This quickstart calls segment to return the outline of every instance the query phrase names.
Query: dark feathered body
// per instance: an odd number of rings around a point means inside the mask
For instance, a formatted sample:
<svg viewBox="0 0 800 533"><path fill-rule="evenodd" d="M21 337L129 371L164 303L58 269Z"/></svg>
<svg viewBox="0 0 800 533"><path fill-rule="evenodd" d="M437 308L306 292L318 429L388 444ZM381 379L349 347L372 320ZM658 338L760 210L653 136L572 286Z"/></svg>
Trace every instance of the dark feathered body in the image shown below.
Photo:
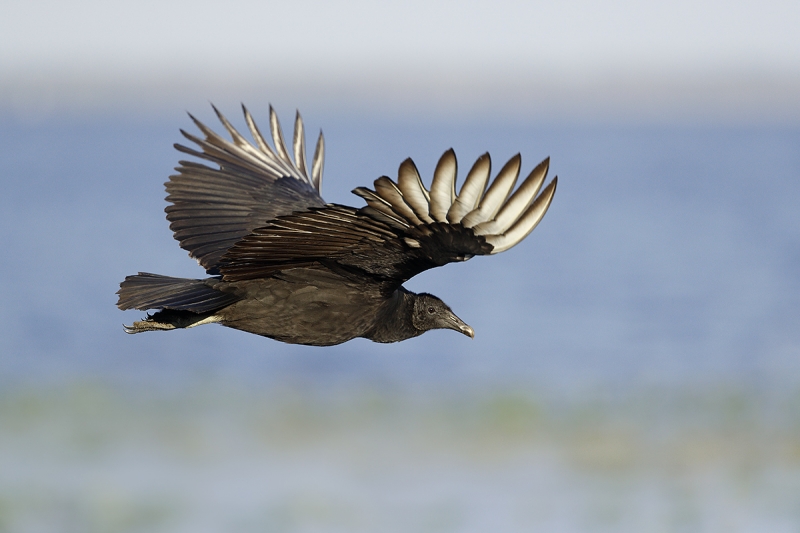
<svg viewBox="0 0 800 533"><path fill-rule="evenodd" d="M241 296L241 300L219 311L220 321L223 325L290 343L325 346L339 344L357 337L368 336L381 316L386 316L388 310L394 311L399 301L403 301L402 293L397 291L387 299L381 292L379 284L353 280L323 269L309 268L297 268L273 275L269 278L234 282L229 282Z"/></svg>
<svg viewBox="0 0 800 533"><path fill-rule="evenodd" d="M488 154L481 157L470 172L458 196L455 192L455 155L446 151L436 170L430 191L424 188L412 161L402 163L397 184L384 176L375 182L375 191L359 187L355 192L366 199L368 205L361 209L325 203L319 195L324 147L321 134L309 172L306 166L303 124L297 115L292 161L274 111L270 112L274 151L267 143L245 109L245 117L257 145L250 144L218 113L234 142L226 141L195 120L207 138L201 139L182 132L203 151L175 145L181 151L216 164L219 169L184 160L167 184L167 217L176 239L213 276L201 281L141 273L127 278L120 286L118 307L161 310L125 329L131 333L182 328L215 323L289 343L328 346L361 336L378 342L397 342L436 328L449 328L470 336L474 333L436 296L408 292L401 284L423 270L507 249L522 240L543 217L555 191L555 180L537 197L547 170L547 161L541 163L512 195L519 170L519 157L512 158L487 190L490 165Z"/></svg>

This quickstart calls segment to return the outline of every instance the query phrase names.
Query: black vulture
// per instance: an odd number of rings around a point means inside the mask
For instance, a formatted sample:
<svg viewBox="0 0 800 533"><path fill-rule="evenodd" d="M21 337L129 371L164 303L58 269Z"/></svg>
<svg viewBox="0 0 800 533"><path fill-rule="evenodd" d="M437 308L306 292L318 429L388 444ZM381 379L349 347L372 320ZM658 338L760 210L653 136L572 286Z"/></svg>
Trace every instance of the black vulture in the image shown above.
<svg viewBox="0 0 800 533"><path fill-rule="evenodd" d="M146 273L125 277L118 292L118 308L159 311L124 328L127 333L187 328L211 322L290 343L321 346L335 345L360 336L383 344L415 337L431 329L446 328L474 337L473 329L456 316L444 302L430 294L409 292L401 284L427 269L507 250L525 238L544 216L556 191L557 177L539 194L548 170L549 158L538 164L514 192L520 169L520 154L510 158L490 184L491 159L488 153L479 157L456 193L456 156L450 148L437 163L430 189L426 189L411 158L401 163L396 183L386 176L375 179L373 190L361 186L353 191L368 204L360 208L325 203L320 194L325 142L321 131L309 169L306 160L304 125L297 113L291 154L287 146L276 114L270 105L270 126L274 148L270 146L243 105L244 118L256 144L245 139L215 107L215 113L233 140L227 141L190 115L205 139L180 130L199 150L176 144L176 149L214 165L182 160L166 184L168 206L165 211L176 241L207 270L207 279L185 279Z"/></svg>

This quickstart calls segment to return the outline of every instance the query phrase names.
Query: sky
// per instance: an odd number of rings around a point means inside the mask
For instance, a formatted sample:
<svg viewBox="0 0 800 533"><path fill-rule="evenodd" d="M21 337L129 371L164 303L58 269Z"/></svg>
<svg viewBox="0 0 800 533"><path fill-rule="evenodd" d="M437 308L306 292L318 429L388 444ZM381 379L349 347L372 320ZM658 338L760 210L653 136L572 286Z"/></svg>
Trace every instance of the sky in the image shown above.
<svg viewBox="0 0 800 533"><path fill-rule="evenodd" d="M395 2L30 1L0 1L0 525L18 531L64 530L138 531L151 522L166 531L274 529L276 524L310 524L315 530L377 530L372 524L398 523L404 531L439 529L482 530L505 515L509 531L687 530L732 531L797 530L800 487L798 402L800 383L800 1L717 1ZM401 343L381 345L361 339L326 348L289 345L215 325L164 333L126 335L122 328L145 313L117 310L115 292L126 275L142 271L197 279L205 274L173 238L164 215L164 183L181 157L172 144L183 141L178 128L197 133L185 111L222 133L209 101L242 128L241 101L266 131L270 103L275 105L288 136L295 108L303 112L309 144L322 127L327 143L322 195L327 201L363 206L350 192L384 174L395 178L400 161L412 156L426 184L442 152L454 147L462 179L475 158L489 150L495 170L520 151L523 174L548 155L560 183L551 208L535 231L512 250L425 272L405 284L411 291L435 293L477 331L474 340L451 331L433 331Z"/></svg>
<svg viewBox="0 0 800 533"><path fill-rule="evenodd" d="M664 376L716 375L731 371L742 377L757 367L776 377L793 367L796 270L797 125L800 120L800 5L793 2L513 2L237 2L5 2L0 20L0 107L5 229L7 291L12 302L3 321L11 366L39 360L46 367L88 357L92 366L113 353L116 362L129 361L130 350L164 354L169 346L193 347L215 360L213 339L225 339L245 352L315 353L213 329L191 335L119 337L118 324L139 318L113 309L113 294L121 278L138 270L190 277L203 276L171 239L163 213L163 183L179 159L171 146L189 125L185 110L214 125L209 100L242 126L237 106L244 100L263 125L271 102L289 127L294 108L302 109L308 132L325 129L328 153L323 194L328 201L362 205L348 192L384 174L394 176L398 163L411 155L426 178L443 151L453 146L463 167L487 149L499 163L520 150L526 169L548 155L561 183L550 213L525 244L495 258L426 273L410 281L411 290L437 292L478 331L479 341L466 345L435 333L405 347L385 347L385 353L404 354L435 349L473 355L443 362L442 372L510 376L521 363L531 375ZM358 341L333 352L341 359L358 352L353 367L369 366L375 346ZM49 323L52 334L41 337L34 324ZM489 363L483 357L489 345L500 351ZM86 313L74 316L74 302L80 302ZM535 346L533 359L523 345Z"/></svg>
<svg viewBox="0 0 800 533"><path fill-rule="evenodd" d="M0 19L0 106L25 114L44 114L60 110L92 110L136 106L141 109L164 109L182 103L270 94L269 100L294 106L367 110L405 116L409 113L460 116L467 110L486 115L583 120L785 122L800 118L800 35L800 3L789 1L660 1L594 2L587 0L556 2L376 2L350 1L238 2L224 5L206 1L106 2L92 0L65 3L56 1L4 2Z"/></svg>
<svg viewBox="0 0 800 533"><path fill-rule="evenodd" d="M597 355L634 362L637 349L660 354L665 366L676 351L689 366L701 355L763 354L790 365L792 288L795 284L791 203L796 173L796 129L800 116L800 5L795 2L571 2L510 2L241 2L224 6L205 2L6 2L0 20L0 106L5 142L2 154L10 219L32 219L22 231L5 235L16 252L14 297L27 301L27 314L13 311L7 322L13 346L24 347L36 335L15 323L51 319L66 336L70 320L29 295L26 286L48 295L33 273L57 267L45 259L51 251L28 243L54 240L55 249L73 241L59 270L71 277L103 264L106 286L91 295L62 295L63 301L100 302L122 277L138 269L195 277L202 273L175 268L187 259L170 238L163 217L163 182L177 160L171 146L188 110L213 123L208 104L212 100L238 124L238 102L246 101L256 117L266 117L269 102L275 104L288 127L292 110L302 108L309 132L325 129L329 154L323 191L327 201L358 203L348 191L394 170L399 162L411 155L424 173L452 145L465 163L488 149L499 161L519 150L530 165L549 154L562 182L552 212L530 240L543 239L551 248L543 253L532 246L495 265L500 272L547 260L551 272L528 288L549 292L548 302L571 301L551 317L533 301L513 304L553 326L547 346L574 357L573 370ZM433 273L412 281L412 290L428 290L427 278L449 287L450 304L479 309L496 345L523 326L472 294L452 286L459 278ZM476 261L461 284L495 275L491 264ZM751 176L767 177L749 212L739 208L753 194ZM132 225L153 231L135 247L127 241ZM109 348L76 343L69 352L101 353ZM164 255L175 259L175 265L139 261ZM463 348L480 359L484 344ZM105 304L89 304L107 321ZM514 293L510 277L495 280ZM59 231L43 229L56 220ZM646 372L663 372L660 362ZM108 337L115 352L120 339ZM42 354L55 348L44 341ZM98 250L117 252L98 258ZM43 271L38 279L57 279Z"/></svg>

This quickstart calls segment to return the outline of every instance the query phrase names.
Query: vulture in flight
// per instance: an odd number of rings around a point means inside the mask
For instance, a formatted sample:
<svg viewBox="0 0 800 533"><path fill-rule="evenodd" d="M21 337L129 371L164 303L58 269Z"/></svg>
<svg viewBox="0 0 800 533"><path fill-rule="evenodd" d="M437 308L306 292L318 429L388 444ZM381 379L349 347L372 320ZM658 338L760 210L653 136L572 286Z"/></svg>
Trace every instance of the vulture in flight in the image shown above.
<svg viewBox="0 0 800 533"><path fill-rule="evenodd" d="M410 292L401 284L427 269L505 251L522 241L544 217L556 190L557 177L542 190L550 160L545 158L514 190L520 171L521 155L514 155L490 181L491 161L488 153L479 157L458 189L456 185L457 163L452 148L439 159L429 188L425 187L411 158L401 163L396 181L384 176L374 181L374 190L362 186L352 191L367 202L360 208L326 203L320 195L325 144L321 132L311 163L307 166L304 127L297 113L291 152L287 146L276 114L270 106L271 147L244 106L244 118L255 143L242 136L217 109L213 108L232 140L225 139L191 116L204 138L180 130L197 148L175 144L176 149L208 163L181 161L166 185L168 206L165 210L176 240L207 271L208 279L187 279L144 273L126 277L119 289L119 309L158 310L124 329L129 333L188 328L212 322L289 343L322 346L335 345L360 336L381 343L402 341L433 329L446 328L474 337L474 330L455 315L443 301L431 294Z"/></svg>

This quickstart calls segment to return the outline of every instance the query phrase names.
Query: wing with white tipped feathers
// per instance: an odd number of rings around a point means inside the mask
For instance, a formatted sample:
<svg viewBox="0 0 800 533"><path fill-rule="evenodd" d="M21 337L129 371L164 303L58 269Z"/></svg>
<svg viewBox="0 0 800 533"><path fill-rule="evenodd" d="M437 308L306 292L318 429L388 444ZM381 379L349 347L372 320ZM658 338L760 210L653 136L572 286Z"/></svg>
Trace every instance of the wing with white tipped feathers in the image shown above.
<svg viewBox="0 0 800 533"><path fill-rule="evenodd" d="M320 267L364 274L386 282L391 289L422 271L454 261L463 261L475 255L487 255L507 250L521 241L534 229L547 211L556 189L557 177L539 194L547 174L549 158L538 164L517 189L513 190L519 174L521 160L519 155L513 157L489 185L491 162L488 154L481 156L473 166L457 195L455 184L457 163L454 152L450 149L440 158L429 190L424 187L413 161L408 159L401 164L397 183L384 176L375 181L375 189L359 188L352 191L365 199L368 205L361 209L332 205L280 217L237 242L221 259L220 270L225 280L234 281L265 277L289 268Z"/></svg>
<svg viewBox="0 0 800 533"><path fill-rule="evenodd" d="M257 228L280 216L325 205L320 193L324 155L324 140L321 132L312 161L310 174L307 167L303 123L298 112L296 116L291 158L275 111L270 106L270 126L274 148L270 147L247 109L243 106L244 117L255 144L242 136L215 107L214 111L231 136L232 142L223 138L190 115L206 138L200 138L181 130L183 136L199 146L199 150L176 144L175 149L215 164L217 168L194 162L181 161L176 174L165 184L168 194L167 218L179 244L212 275L219 274L219 260L231 246Z"/></svg>
<svg viewBox="0 0 800 533"><path fill-rule="evenodd" d="M519 176L521 157L517 154L509 160L490 184L491 161L488 153L478 158L466 178L460 192L456 194L457 161L452 149L444 153L436 167L430 190L426 190L412 160L408 159L400 165L397 183L384 176L375 181L375 191L362 187L352 191L367 201L369 213L395 227L410 230L434 223L446 224L468 230L476 237L480 237L492 247L490 254L502 252L521 242L538 224L544 216L555 193L557 177L539 194L549 169L549 157L537 165L517 189L513 190Z"/></svg>

